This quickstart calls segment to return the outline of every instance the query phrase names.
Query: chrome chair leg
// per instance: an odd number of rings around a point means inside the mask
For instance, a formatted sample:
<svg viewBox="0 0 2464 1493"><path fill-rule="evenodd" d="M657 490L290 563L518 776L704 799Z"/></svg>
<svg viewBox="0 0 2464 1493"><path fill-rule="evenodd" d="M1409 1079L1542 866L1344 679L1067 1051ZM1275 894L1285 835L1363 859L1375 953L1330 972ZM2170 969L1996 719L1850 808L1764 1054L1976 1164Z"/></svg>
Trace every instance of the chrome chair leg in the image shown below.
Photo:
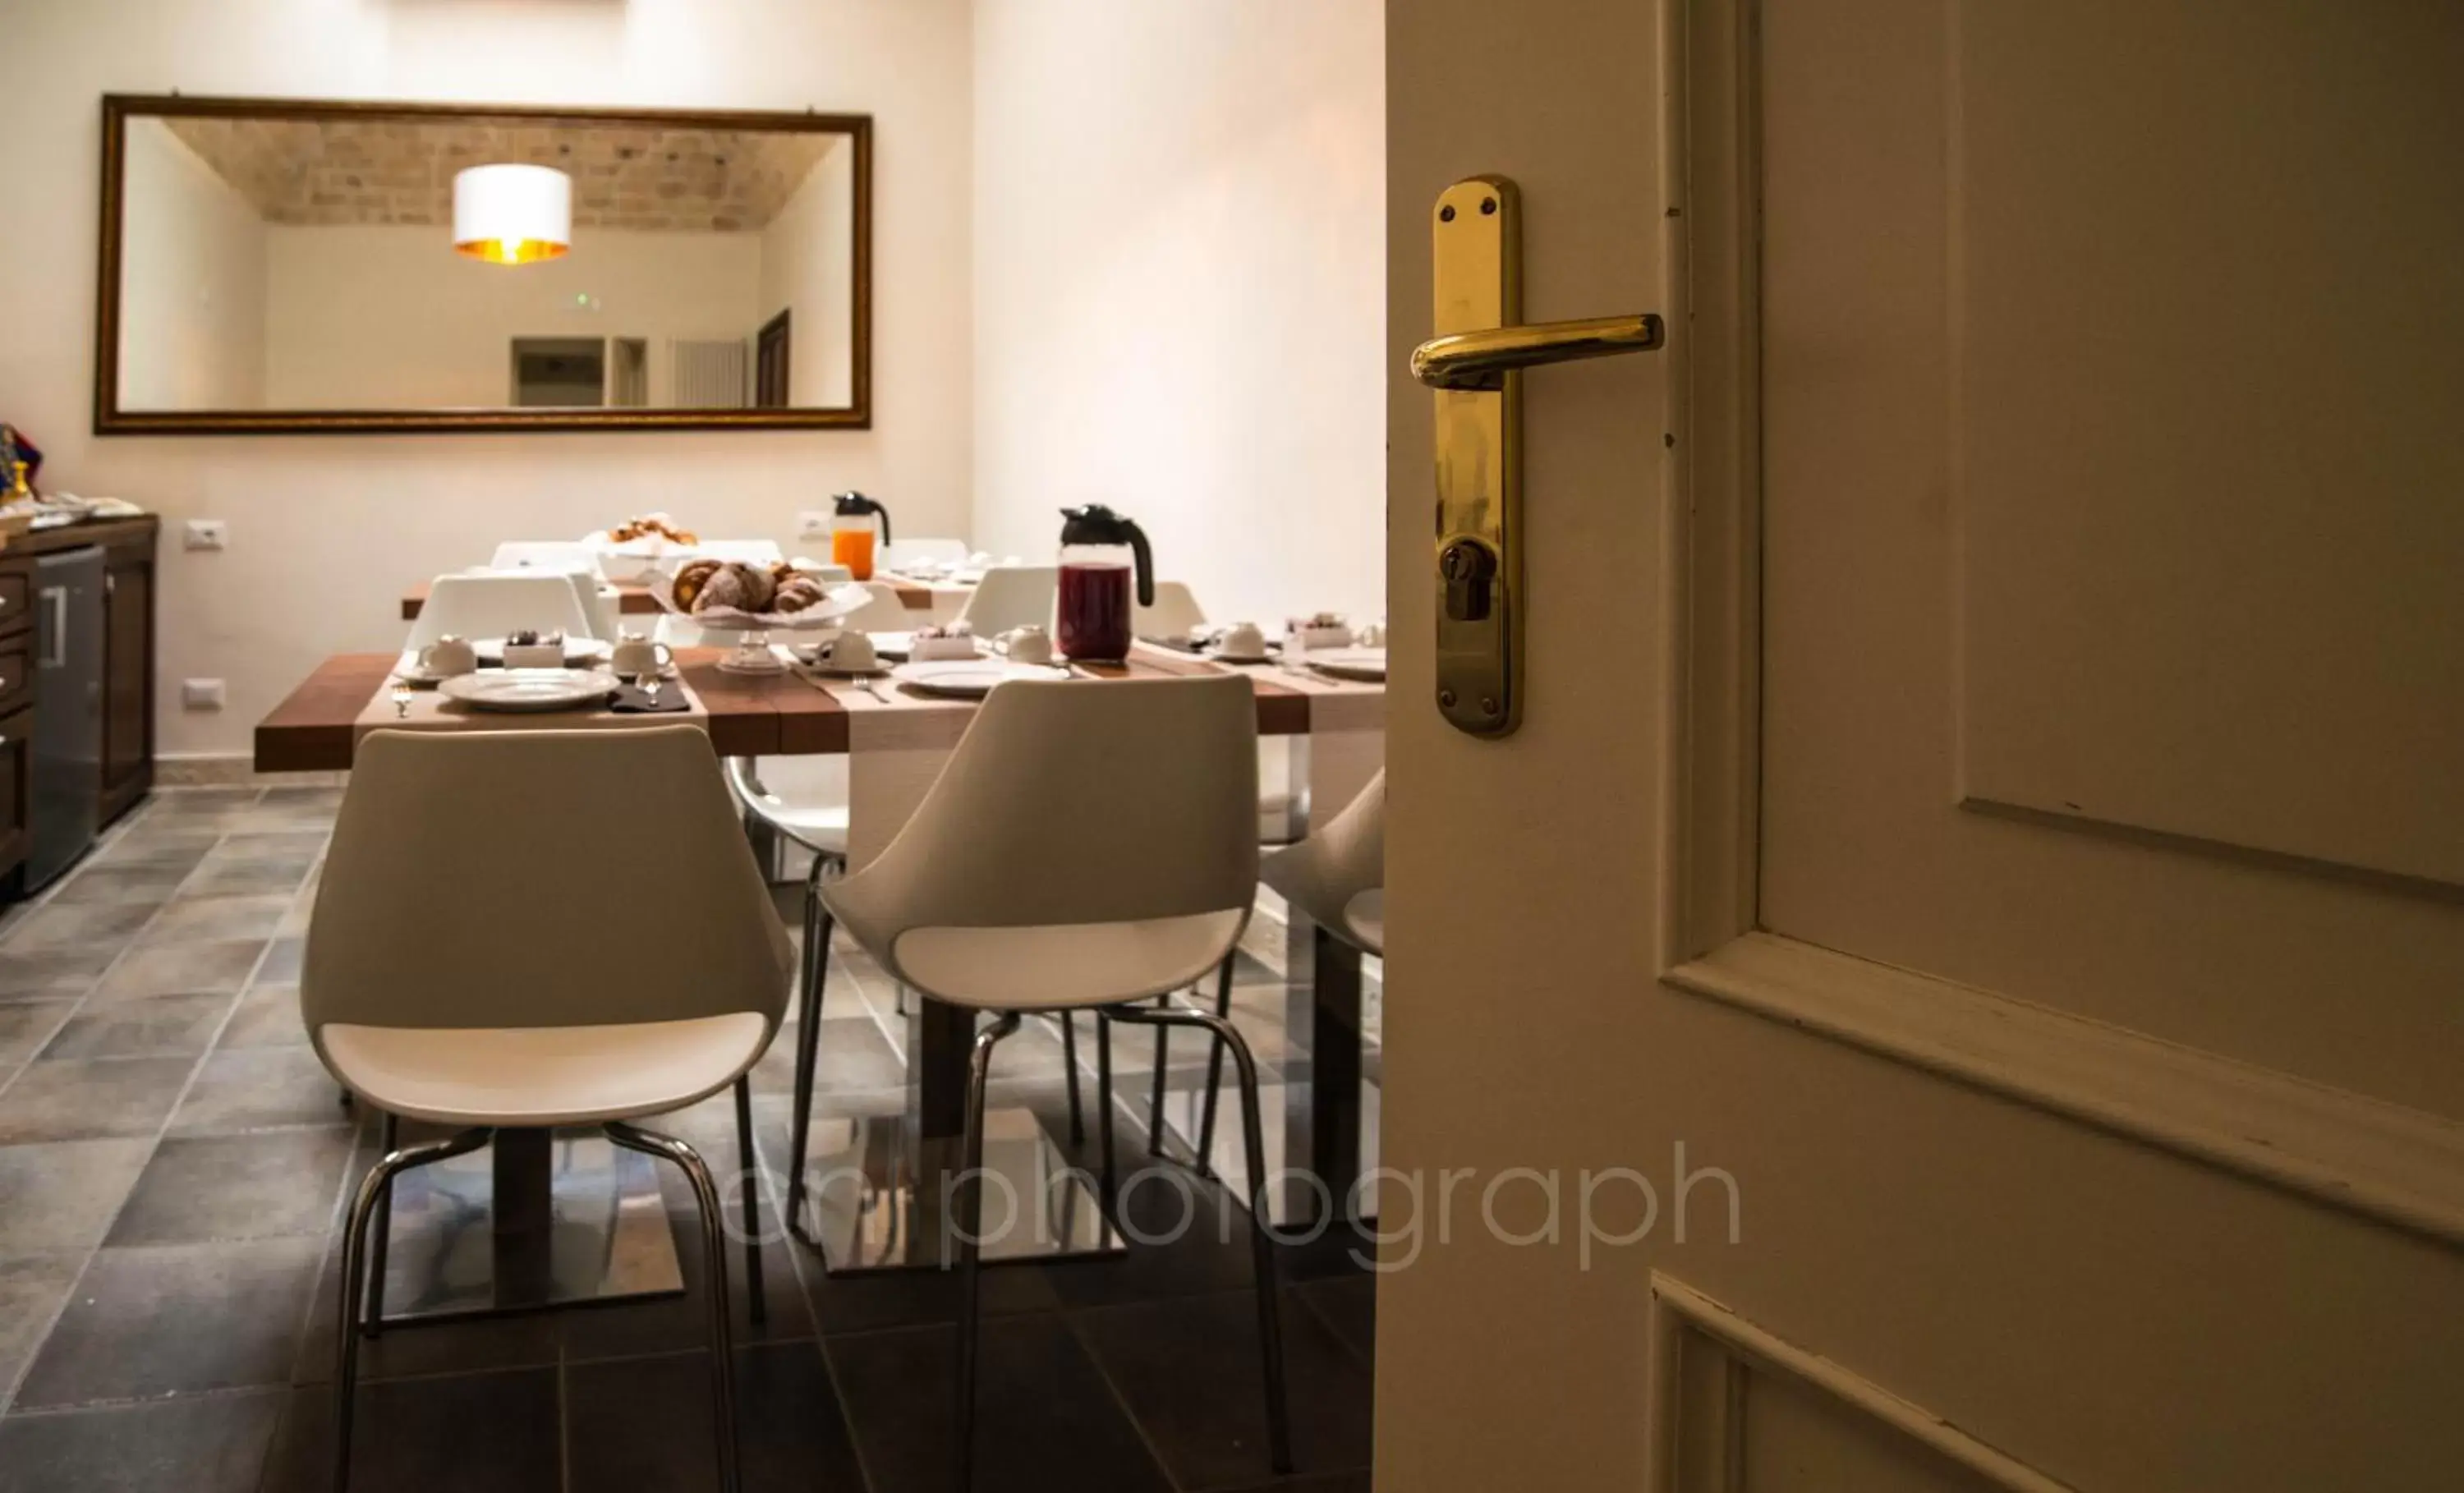
<svg viewBox="0 0 2464 1493"><path fill-rule="evenodd" d="M1070 1141L1073 1148L1084 1145L1085 1131L1074 1020L1074 1012L1065 1012L1059 1017L1065 1056L1065 1075L1070 1124Z"/></svg>
<svg viewBox="0 0 2464 1493"><path fill-rule="evenodd" d="M383 1326L385 1286L387 1269L390 1224L391 1185L389 1181L379 1198L372 1223L373 1241L370 1257L367 1301L362 1330L371 1340L381 1334ZM399 1122L396 1114L385 1112L383 1119L381 1152L389 1155L399 1148Z"/></svg>
<svg viewBox="0 0 2464 1493"><path fill-rule="evenodd" d="M605 1123L604 1132L618 1146L674 1163L684 1172L694 1192L703 1238L705 1286L709 1299L709 1328L720 1493L739 1493L732 1334L730 1324L722 1203L709 1169L699 1154L682 1140L639 1129L621 1120Z"/></svg>
<svg viewBox="0 0 2464 1493"><path fill-rule="evenodd" d="M1211 1156L1219 1104L1219 1093L1223 1049L1220 1039L1211 1044L1202 1103L1202 1113L1197 1141L1196 1167L1201 1175L1212 1175ZM1236 953L1227 956L1219 970L1215 1017L1228 1022Z"/></svg>
<svg viewBox="0 0 2464 1493"><path fill-rule="evenodd" d="M814 1244L802 1223L811 1110L817 1080L818 1050L830 943L835 922L821 900L820 888L827 867L845 864L836 857L817 854L806 879L803 917L803 947L800 969L800 1001L790 1143L790 1166L785 1206L786 1226L793 1236Z"/></svg>
<svg viewBox="0 0 2464 1493"><path fill-rule="evenodd" d="M1166 1091L1169 1026L1157 1025L1155 1032L1155 1043L1148 1129L1147 1154L1160 1158L1164 1153L1162 1114ZM1157 996L1155 1002L1158 1009L1168 1009L1171 1004L1171 995Z"/></svg>
<svg viewBox="0 0 2464 1493"><path fill-rule="evenodd" d="M1099 1009L1096 1014L1096 1033L1098 1044L1098 1130L1101 1165L1101 1203L1108 1212L1113 1207L1118 1193L1114 1143L1113 1091L1110 1017Z"/></svg>
<svg viewBox="0 0 2464 1493"><path fill-rule="evenodd" d="M380 1204L389 1193L392 1180L401 1172L473 1152L489 1142L491 1131L473 1128L448 1138L386 1153L370 1170L358 1190L345 1221L337 1339L336 1396L332 1488L339 1493L348 1488L357 1356L361 1338L359 1315L363 1295L362 1276L368 1230Z"/></svg>
<svg viewBox="0 0 2464 1493"><path fill-rule="evenodd" d="M759 1217L759 1167L754 1140L749 1078L740 1075L733 1086L738 1153L738 1178L750 1322L760 1324L766 1322L765 1287L761 1266Z"/></svg>
<svg viewBox="0 0 2464 1493"><path fill-rule="evenodd" d="M1160 1023L1199 1027L1213 1032L1221 1049L1228 1048L1234 1058L1242 1092L1243 1138L1251 1195L1248 1200L1252 1223L1253 1271L1256 1285L1272 1468L1279 1475L1291 1472L1287 1403L1281 1336L1275 1247L1267 1216L1267 1189L1259 1080L1255 1062L1244 1040L1228 1018L1180 1010L1160 1011L1127 1006L1111 1008L1111 1018L1135 1024Z"/></svg>
<svg viewBox="0 0 2464 1493"><path fill-rule="evenodd" d="M952 1241L961 1286L954 1418L957 1467L956 1487L962 1493L972 1488L978 1345L985 1111L992 1053L998 1043L1017 1030L1022 1019L1015 1013L1004 1013L976 1034L972 1049L957 1207L957 1230Z"/></svg>

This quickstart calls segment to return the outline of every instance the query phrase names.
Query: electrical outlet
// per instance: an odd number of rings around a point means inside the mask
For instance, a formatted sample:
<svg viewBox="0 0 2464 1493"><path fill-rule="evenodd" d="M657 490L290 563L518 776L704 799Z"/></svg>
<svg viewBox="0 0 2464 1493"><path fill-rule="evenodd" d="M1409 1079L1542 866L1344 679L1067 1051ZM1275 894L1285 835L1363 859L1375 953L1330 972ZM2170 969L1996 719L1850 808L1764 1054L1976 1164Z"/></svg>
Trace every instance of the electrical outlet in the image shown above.
<svg viewBox="0 0 2464 1493"><path fill-rule="evenodd" d="M830 533L833 514L822 511L802 511L798 516L798 538L803 540L811 540L826 538Z"/></svg>
<svg viewBox="0 0 2464 1493"><path fill-rule="evenodd" d="M226 521L217 519L190 519L186 521L184 531L184 547L190 551L221 551L227 547L228 532Z"/></svg>
<svg viewBox="0 0 2464 1493"><path fill-rule="evenodd" d="M182 686L182 701L184 709L191 711L221 711L226 702L225 681L217 678L194 678L184 680Z"/></svg>

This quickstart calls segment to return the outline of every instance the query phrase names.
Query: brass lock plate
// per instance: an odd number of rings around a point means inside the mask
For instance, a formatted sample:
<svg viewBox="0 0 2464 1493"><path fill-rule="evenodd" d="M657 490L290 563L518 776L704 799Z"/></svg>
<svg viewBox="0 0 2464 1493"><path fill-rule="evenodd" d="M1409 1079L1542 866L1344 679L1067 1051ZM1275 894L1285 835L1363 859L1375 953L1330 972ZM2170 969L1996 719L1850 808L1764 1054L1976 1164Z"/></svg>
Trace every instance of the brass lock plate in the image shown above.
<svg viewBox="0 0 2464 1493"><path fill-rule="evenodd" d="M1435 391L1436 519L1430 567L1436 591L1436 692L1440 713L1461 731L1485 736L1505 736L1519 724L1521 561L1520 373L1507 372L1492 388L1440 388ZM1519 207L1514 185L1504 178L1483 176L1458 182L1441 192L1432 211L1436 337L1517 325L1521 322Z"/></svg>

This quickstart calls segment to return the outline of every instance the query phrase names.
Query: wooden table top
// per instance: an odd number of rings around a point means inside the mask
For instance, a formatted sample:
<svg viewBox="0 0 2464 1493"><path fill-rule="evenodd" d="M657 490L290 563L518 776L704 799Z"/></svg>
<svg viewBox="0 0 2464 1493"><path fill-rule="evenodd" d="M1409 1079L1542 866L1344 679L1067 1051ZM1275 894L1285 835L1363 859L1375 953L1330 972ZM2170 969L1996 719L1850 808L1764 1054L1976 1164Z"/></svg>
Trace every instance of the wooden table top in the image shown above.
<svg viewBox="0 0 2464 1493"><path fill-rule="evenodd" d="M657 615L661 608L647 587L634 582L613 582L618 612L627 616ZM884 573L875 578L896 588L902 603L912 610L930 611L935 604L935 593L932 586L899 576ZM407 621L416 620L423 608L430 589L430 582L422 582L409 587L401 598L401 617Z"/></svg>
<svg viewBox="0 0 2464 1493"><path fill-rule="evenodd" d="M831 695L794 674L744 675L725 672L716 666L725 649L690 648L677 651L679 673L706 710L714 749L722 757L843 754L849 750L849 710ZM255 727L254 766L258 772L341 771L351 767L360 718L399 660L395 653L353 653L330 657ZM1311 729L1311 694L1261 670L1251 672L1262 736L1305 735ZM1170 677L1215 671L1220 667L1195 659L1144 654L1122 666L1090 666L1090 670L1111 677ZM972 700L933 701L933 707L964 715L978 708ZM560 717L550 713L536 717L539 728L555 729Z"/></svg>

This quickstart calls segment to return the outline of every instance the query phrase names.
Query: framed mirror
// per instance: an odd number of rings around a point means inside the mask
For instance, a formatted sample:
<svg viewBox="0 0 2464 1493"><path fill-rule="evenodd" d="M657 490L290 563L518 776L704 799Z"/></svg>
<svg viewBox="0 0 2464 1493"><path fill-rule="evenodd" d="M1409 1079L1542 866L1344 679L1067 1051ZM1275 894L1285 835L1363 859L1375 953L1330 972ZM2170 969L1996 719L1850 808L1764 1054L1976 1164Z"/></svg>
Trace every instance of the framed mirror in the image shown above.
<svg viewBox="0 0 2464 1493"><path fill-rule="evenodd" d="M547 108L106 96L94 423L98 434L869 426L871 122L869 116Z"/></svg>

